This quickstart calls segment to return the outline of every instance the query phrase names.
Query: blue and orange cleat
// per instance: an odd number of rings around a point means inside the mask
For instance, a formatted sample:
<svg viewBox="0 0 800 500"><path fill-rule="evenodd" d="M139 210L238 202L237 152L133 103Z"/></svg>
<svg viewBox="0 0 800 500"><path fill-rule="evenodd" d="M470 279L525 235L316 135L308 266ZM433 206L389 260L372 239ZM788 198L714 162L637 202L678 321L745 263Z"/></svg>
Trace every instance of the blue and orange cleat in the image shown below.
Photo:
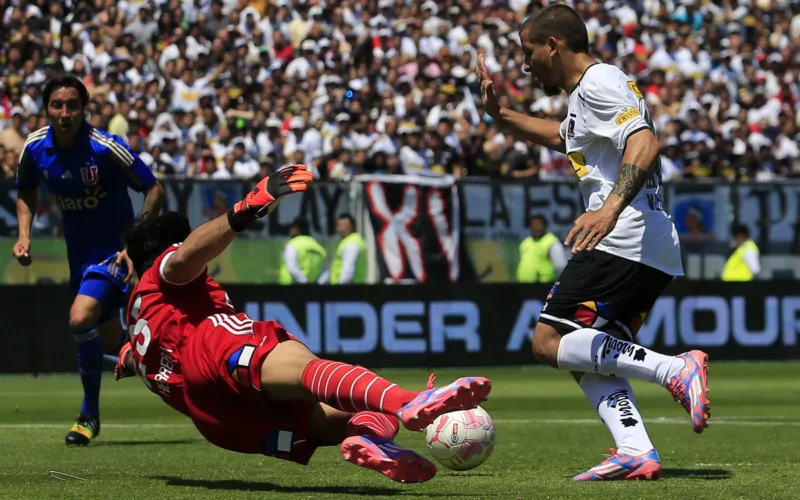
<svg viewBox="0 0 800 500"><path fill-rule="evenodd" d="M656 480L661 477L662 469L659 457L655 449L639 456L618 453L615 449L610 449L611 453L606 460L589 470L574 477L572 481L596 481L619 480Z"/></svg>
<svg viewBox="0 0 800 500"><path fill-rule="evenodd" d="M347 437L342 443L341 452L345 459L351 463L369 469L374 470L399 483L418 483L430 480L436 475L437 470L435 465L430 461L414 452L399 445L391 440L369 435Z"/></svg>
<svg viewBox="0 0 800 500"><path fill-rule="evenodd" d="M666 385L666 389L672 393L674 399L681 404L691 417L691 422L694 432L701 433L708 427L707 421L711 417L710 402L707 396L709 391L707 384L708 354L698 350L694 350L677 356L685 361L686 367L670 379Z"/></svg>
<svg viewBox="0 0 800 500"><path fill-rule="evenodd" d="M491 383L488 379L481 377L463 377L444 387L431 388L434 375L430 377L428 385L428 389L418 394L415 398L400 409L397 413L398 418L405 428L411 431L421 431L433 422L438 416L452 411L473 409L486 399L491 389Z"/></svg>

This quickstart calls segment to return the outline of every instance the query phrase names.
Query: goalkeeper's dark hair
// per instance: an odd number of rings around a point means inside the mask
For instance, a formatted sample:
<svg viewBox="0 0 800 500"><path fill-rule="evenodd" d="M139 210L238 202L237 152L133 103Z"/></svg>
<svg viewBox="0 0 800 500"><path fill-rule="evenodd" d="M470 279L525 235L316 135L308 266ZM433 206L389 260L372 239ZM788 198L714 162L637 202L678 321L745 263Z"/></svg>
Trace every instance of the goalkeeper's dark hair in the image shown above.
<svg viewBox="0 0 800 500"><path fill-rule="evenodd" d="M160 215L144 214L137 218L134 222L125 232L124 241L128 254L132 261L137 274L140 278L145 271L151 267L156 258L173 244L183 242L191 232L191 228L188 218L184 215L174 211L170 211Z"/></svg>
<svg viewBox="0 0 800 500"><path fill-rule="evenodd" d="M551 4L526 19L520 29L520 36L534 44L541 45L546 43L550 36L564 43L569 50L576 53L589 53L589 44L588 33L584 21L576 11L567 5L563 4Z"/></svg>
<svg viewBox="0 0 800 500"><path fill-rule="evenodd" d="M48 81L45 86L42 92L42 98L44 107L47 109L52 93L59 89L66 88L74 88L78 93L82 107L84 108L88 105L90 97L88 90L81 80L74 76L69 74L62 74Z"/></svg>

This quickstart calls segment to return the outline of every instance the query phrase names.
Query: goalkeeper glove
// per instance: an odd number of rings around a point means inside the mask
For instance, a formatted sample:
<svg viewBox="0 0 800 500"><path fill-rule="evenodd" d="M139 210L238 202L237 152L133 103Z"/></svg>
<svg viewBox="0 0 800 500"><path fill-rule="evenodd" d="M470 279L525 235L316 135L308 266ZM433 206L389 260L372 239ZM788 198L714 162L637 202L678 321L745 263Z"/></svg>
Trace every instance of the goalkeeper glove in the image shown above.
<svg viewBox="0 0 800 500"><path fill-rule="evenodd" d="M263 217L274 209L281 197L296 192L305 191L313 179L313 175L305 165L297 164L285 168L261 180L253 190L242 200L235 204L233 209L228 212L228 219L231 229L237 232L241 232L254 220Z"/></svg>
<svg viewBox="0 0 800 500"><path fill-rule="evenodd" d="M117 363L114 370L114 375L115 381L128 377L136 375L135 370L127 364L128 359L131 354L131 344L127 341L121 348L118 357Z"/></svg>

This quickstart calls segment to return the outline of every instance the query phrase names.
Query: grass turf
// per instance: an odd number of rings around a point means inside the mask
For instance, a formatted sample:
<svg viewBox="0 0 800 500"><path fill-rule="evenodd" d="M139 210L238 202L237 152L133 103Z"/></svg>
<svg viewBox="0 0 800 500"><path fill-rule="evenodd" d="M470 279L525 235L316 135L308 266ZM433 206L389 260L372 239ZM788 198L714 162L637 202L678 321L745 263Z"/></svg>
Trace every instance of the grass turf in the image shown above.
<svg viewBox="0 0 800 500"><path fill-rule="evenodd" d="M439 373L440 383L465 373L489 376L493 381L491 400L483 405L496 419L497 443L493 456L480 468L459 474L440 467L438 477L422 485L399 485L375 473L344 462L336 448L321 449L307 468L267 457L236 454L219 449L205 442L186 418L170 409L134 378L118 382L106 377L102 395L103 429L100 438L88 448L68 449L62 442L82 396L77 376L0 377L0 499L86 499L137 498L141 499L340 498L384 498L597 499L620 498L653 500L702 497L706 500L798 498L800 487L800 363L737 364L711 362L712 424L701 437L692 433L687 415L662 388L634 382L639 403L664 465L664 477L658 482L572 483L570 477L598 463L613 442L569 375L543 368L444 370ZM411 388L423 388L427 373L415 371L381 371L385 376ZM403 431L398 441L426 454L423 436ZM83 477L85 481L52 479L47 472L55 470Z"/></svg>

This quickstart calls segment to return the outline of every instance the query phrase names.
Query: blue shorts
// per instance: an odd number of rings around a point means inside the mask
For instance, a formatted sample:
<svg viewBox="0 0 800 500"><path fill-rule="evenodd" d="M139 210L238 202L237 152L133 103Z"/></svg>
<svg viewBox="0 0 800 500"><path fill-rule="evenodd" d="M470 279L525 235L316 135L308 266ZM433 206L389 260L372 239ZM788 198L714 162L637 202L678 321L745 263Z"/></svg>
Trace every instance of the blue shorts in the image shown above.
<svg viewBox="0 0 800 500"><path fill-rule="evenodd" d="M98 324L102 324L117 316L120 309L126 307L129 289L129 284L124 281L127 272L126 265L116 266L114 262L116 257L116 252L103 261L95 264L81 264L73 269L70 285L73 296L84 295L94 298L101 303L102 309Z"/></svg>

